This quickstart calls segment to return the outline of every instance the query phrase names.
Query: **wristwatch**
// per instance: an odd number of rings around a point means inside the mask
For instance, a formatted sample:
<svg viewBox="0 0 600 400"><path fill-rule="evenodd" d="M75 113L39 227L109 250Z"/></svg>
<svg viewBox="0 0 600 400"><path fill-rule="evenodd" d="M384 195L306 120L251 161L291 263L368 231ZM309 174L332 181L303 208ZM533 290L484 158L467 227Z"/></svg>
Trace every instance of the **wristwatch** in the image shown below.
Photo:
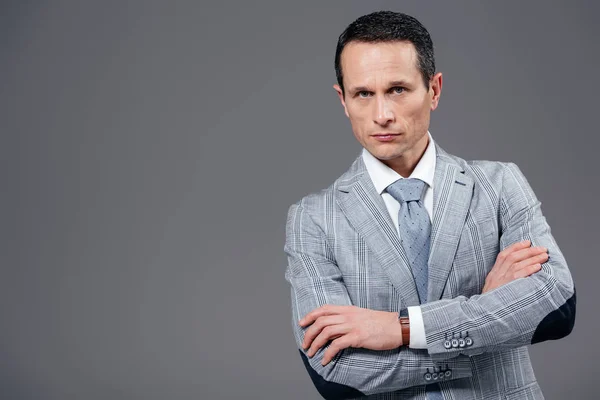
<svg viewBox="0 0 600 400"><path fill-rule="evenodd" d="M401 326L402 338L403 345L408 346L410 341L410 327L409 318L404 316L402 316L398 318Z"/></svg>

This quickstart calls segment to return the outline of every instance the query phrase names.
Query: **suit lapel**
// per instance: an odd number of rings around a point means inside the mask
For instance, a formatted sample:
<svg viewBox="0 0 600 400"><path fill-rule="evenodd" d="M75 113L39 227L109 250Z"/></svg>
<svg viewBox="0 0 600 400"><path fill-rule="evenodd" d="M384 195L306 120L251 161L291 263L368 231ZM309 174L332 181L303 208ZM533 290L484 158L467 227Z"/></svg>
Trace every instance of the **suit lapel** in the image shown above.
<svg viewBox="0 0 600 400"><path fill-rule="evenodd" d="M433 191L434 195L431 240L429 263L428 301L434 301L440 299L451 269L473 194L473 180L464 173L464 168L436 144L436 164Z"/></svg>
<svg viewBox="0 0 600 400"><path fill-rule="evenodd" d="M402 247L396 230L381 196L377 192L363 162L362 157L359 155L348 172L341 177L338 187L339 193L337 197L337 203L350 223L362 238L378 260L393 285L398 291L406 306L418 305L419 301L413 275L406 255Z"/></svg>

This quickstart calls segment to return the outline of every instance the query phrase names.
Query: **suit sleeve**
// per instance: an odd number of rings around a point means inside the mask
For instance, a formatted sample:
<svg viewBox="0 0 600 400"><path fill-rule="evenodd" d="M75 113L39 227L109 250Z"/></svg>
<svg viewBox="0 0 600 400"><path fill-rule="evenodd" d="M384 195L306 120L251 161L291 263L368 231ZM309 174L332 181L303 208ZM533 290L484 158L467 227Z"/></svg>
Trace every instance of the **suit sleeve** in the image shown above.
<svg viewBox="0 0 600 400"><path fill-rule="evenodd" d="M285 249L288 259L285 277L291 286L292 322L294 337L301 357L310 377L320 394L327 399L348 399L378 393L395 391L429 383L423 376L426 371L452 370L452 376L448 380L472 376L470 360L465 356L456 358L441 365L435 364L425 350L414 350L404 346L394 350L378 351L360 348L348 348L343 350L326 366L321 365L322 358L330 343L318 350L312 358L308 358L301 346L306 328L299 327L298 320L309 312L325 304L342 305L352 305L351 300L339 269L334 258L334 253L321 227L316 224L300 201L290 207L287 220Z"/></svg>
<svg viewBox="0 0 600 400"><path fill-rule="evenodd" d="M487 293L467 298L463 296L441 300L421 305L426 335L428 353L436 360L448 359L461 354L474 355L486 352L518 347L567 336L573 329L575 319L576 297L574 283L563 255L553 237L549 226L541 211L541 205L520 169L515 164L505 163L501 194L499 200L500 248L503 249L516 242L529 239L533 246L545 246L548 250L549 258L540 271L528 277L515 280ZM446 346L446 337L467 333L472 342L471 346L460 348Z"/></svg>

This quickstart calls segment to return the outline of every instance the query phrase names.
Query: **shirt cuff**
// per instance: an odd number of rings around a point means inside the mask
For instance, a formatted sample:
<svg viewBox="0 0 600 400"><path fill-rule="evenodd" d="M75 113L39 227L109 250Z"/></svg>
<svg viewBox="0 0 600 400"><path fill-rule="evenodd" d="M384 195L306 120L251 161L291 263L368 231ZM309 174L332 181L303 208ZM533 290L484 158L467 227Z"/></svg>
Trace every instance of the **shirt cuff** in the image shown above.
<svg viewBox="0 0 600 400"><path fill-rule="evenodd" d="M416 349L426 349L427 347L424 324L423 320L422 313L420 306L412 306L407 308L408 309L408 313L410 328L410 340L409 347Z"/></svg>

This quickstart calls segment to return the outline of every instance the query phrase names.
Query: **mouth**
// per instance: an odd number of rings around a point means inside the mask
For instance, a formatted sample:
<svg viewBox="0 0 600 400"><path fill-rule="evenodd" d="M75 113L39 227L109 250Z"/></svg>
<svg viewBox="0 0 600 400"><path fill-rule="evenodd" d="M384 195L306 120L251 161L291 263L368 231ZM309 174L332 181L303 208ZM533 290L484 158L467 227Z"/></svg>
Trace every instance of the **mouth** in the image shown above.
<svg viewBox="0 0 600 400"><path fill-rule="evenodd" d="M396 137L400 135L401 134L387 133L377 133L379 134L375 134L371 135L371 136L380 141L388 141L392 140Z"/></svg>

